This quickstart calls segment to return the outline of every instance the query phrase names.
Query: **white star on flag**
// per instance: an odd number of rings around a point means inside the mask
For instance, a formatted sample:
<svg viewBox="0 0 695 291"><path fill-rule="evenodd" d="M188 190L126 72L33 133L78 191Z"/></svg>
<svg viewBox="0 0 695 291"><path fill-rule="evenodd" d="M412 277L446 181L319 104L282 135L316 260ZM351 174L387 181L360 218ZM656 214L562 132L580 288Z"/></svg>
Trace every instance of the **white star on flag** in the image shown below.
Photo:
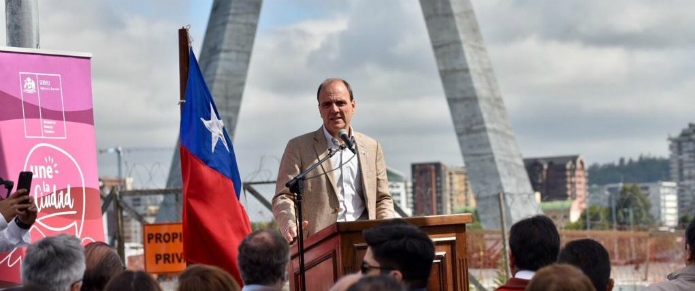
<svg viewBox="0 0 695 291"><path fill-rule="evenodd" d="M214 153L217 142L220 139L229 153L229 149L226 140L224 136L224 124L222 120L218 119L217 115L215 114L214 109L210 102L211 114L211 120L204 120L201 116L201 120L209 131L211 132L212 136L212 152Z"/></svg>

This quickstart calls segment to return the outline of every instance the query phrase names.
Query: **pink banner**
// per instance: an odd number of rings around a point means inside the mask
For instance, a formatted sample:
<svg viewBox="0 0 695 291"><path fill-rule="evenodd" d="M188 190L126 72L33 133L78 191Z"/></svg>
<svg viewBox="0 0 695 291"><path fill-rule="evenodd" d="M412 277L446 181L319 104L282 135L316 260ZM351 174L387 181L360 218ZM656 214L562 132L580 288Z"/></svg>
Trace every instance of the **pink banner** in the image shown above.
<svg viewBox="0 0 695 291"><path fill-rule="evenodd" d="M46 53L39 50L0 48L0 178L16 181L20 171L30 171L34 172L31 194L35 199L39 210L38 219L30 231L32 242L44 237L64 233L75 235L86 244L92 241L103 241L104 235L101 212L97 166L91 83L91 64L89 56ZM20 268L24 249L17 249L11 252L0 255L0 281L20 282ZM0 193L4 194L6 190L1 188Z"/></svg>

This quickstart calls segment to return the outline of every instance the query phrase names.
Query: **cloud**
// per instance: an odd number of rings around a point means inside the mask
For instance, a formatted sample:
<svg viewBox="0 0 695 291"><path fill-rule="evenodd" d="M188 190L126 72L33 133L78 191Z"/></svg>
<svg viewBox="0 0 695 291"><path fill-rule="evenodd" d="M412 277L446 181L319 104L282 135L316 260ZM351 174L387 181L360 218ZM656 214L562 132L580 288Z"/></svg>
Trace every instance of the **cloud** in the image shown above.
<svg viewBox="0 0 695 291"><path fill-rule="evenodd" d="M668 155L667 134L676 134L692 120L695 104L689 98L695 90L695 52L692 48L695 37L695 7L687 1L587 1L575 2L540 0L533 1L473 0L473 5L521 152L527 156L583 154L589 163L614 161L621 157L649 153L661 156ZM354 128L381 141L389 165L408 175L411 163L440 160L452 164L463 163L419 3L415 1L303 1L264 1L234 143L243 177L274 178L278 160L289 138L318 128L321 123L315 101L316 87L327 77L344 77L352 84L357 101ZM93 86L98 146L172 147L178 132L178 90L177 27L191 23L196 53L201 47L211 1L41 1L41 42L43 48L93 52ZM170 164L170 152L153 155L132 156L131 162ZM100 174L116 173L110 158L100 157ZM263 157L262 175L254 173Z"/></svg>
<svg viewBox="0 0 695 291"><path fill-rule="evenodd" d="M532 35L545 39L567 42L578 42L591 46L607 46L630 47L659 50L672 47L692 47L695 34L687 25L693 22L692 16L695 12L695 8L687 1L682 0L665 2L624 0L608 1L593 0L568 2L547 0L529 1L473 1L481 28L489 44L514 42Z"/></svg>

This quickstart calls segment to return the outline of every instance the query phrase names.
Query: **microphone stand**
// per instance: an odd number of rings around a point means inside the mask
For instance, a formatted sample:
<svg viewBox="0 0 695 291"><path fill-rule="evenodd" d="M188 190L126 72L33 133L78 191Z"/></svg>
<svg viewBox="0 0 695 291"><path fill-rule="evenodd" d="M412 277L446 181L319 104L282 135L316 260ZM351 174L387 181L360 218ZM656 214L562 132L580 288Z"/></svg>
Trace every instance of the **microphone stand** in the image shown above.
<svg viewBox="0 0 695 291"><path fill-rule="evenodd" d="M338 150L330 148L328 154L323 158L313 165L286 183L285 186L289 189L291 193L295 194L296 199L297 217L298 221L297 225L298 229L298 241L299 263L301 284L300 286L302 291L306 291L305 276L304 253L303 224L303 218L302 207L303 199L302 194L304 186L304 182L307 174L316 168L324 162L336 154L336 153L345 149L345 145L341 145Z"/></svg>

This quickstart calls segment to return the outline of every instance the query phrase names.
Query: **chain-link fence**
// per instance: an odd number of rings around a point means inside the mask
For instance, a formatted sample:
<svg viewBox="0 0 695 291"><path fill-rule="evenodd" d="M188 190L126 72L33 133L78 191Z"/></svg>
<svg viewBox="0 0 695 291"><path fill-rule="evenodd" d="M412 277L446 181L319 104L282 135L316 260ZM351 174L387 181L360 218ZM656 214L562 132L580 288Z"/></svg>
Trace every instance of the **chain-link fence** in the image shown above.
<svg viewBox="0 0 695 291"><path fill-rule="evenodd" d="M613 290L641 290L646 286L665 279L668 274L682 267L684 259L684 231L662 232L597 231L559 230L563 245L574 240L589 238L598 241L608 250L612 265L612 275L616 286ZM498 230L467 229L467 251L470 276L488 290L492 290L506 281L502 262L504 255L502 233ZM276 228L273 217L271 204L275 189L275 180L244 182L241 198L254 229ZM180 189L160 189L156 190L125 191L126 196L161 194L167 195L180 194ZM121 207L128 218L134 218L132 222L137 224L144 221L129 204L122 203ZM506 196L507 205L517 205L534 198L528 195L518 196ZM500 201L499 196L488 196L488 203L495 203L498 210ZM500 213L496 213L498 220ZM472 290L477 289L472 285ZM537 212L542 213L539 208Z"/></svg>
<svg viewBox="0 0 695 291"><path fill-rule="evenodd" d="M638 232L616 231L581 231L559 230L563 246L570 241L587 238L597 240L608 250L612 266L611 278L613 278L616 286L615 290L640 290L646 286L664 280L668 274L684 266L684 231L666 232ZM503 281L502 256L502 239L501 232L497 230L468 229L467 234L467 249L469 269L469 273L490 290L495 288Z"/></svg>
<svg viewBox="0 0 695 291"><path fill-rule="evenodd" d="M274 197L276 181L259 181L257 182L247 182L243 184L243 189L241 197L241 200L246 210L254 230L270 228L276 228L271 206L273 195Z"/></svg>

